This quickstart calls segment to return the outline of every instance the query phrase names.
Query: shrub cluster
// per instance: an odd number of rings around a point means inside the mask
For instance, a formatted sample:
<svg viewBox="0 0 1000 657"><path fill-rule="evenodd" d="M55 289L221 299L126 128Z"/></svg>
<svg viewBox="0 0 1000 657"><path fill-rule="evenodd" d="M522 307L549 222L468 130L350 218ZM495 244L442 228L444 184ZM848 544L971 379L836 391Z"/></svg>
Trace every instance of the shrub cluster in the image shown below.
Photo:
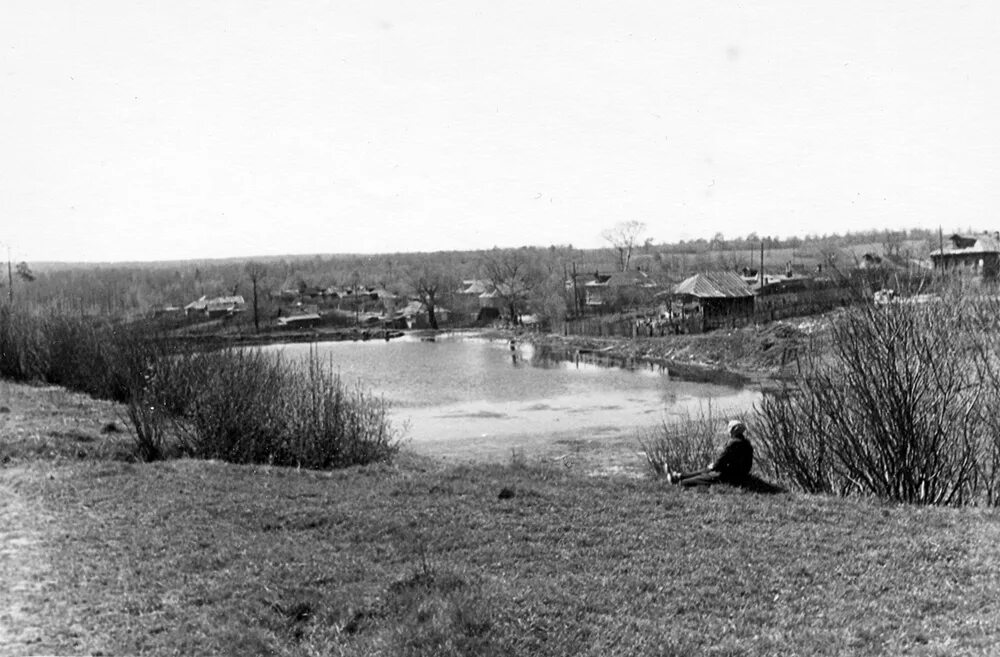
<svg viewBox="0 0 1000 657"><path fill-rule="evenodd" d="M141 404L150 416L171 419L181 454L241 463L265 463L315 468L330 468L388 460L398 451L399 437L389 421L387 404L380 398L344 384L330 363L324 364L314 352L302 363L287 361L256 349L231 349L213 352L181 354L158 362L147 383Z"/></svg>
<svg viewBox="0 0 1000 657"><path fill-rule="evenodd" d="M398 449L399 437L389 421L385 402L359 389L351 389L342 382L329 364L324 366L313 353L307 363L289 363L258 350L227 350L205 353L186 353L172 349L169 342L141 323L110 323L57 314L30 314L0 306L0 376L16 380L41 381L128 404L128 414L135 438L136 456L143 460L154 460L175 454L245 463L268 463L316 468L330 468L390 459Z"/></svg>
<svg viewBox="0 0 1000 657"><path fill-rule="evenodd" d="M994 412L1000 402L1000 325L997 299L978 290L956 288L936 299L920 303L914 298L883 305L865 303L846 310L833 322L831 353L812 359L782 394L766 397L757 408L755 422L764 471L804 491L871 495L898 502L953 505L976 503L997 504L1000 499L1000 420Z"/></svg>
<svg viewBox="0 0 1000 657"><path fill-rule="evenodd" d="M649 467L655 476L661 476L673 471L690 472L701 470L714 460L718 453L716 441L720 428L730 416L725 416L717 412L710 406L696 414L687 413L670 420L664 419L659 427L651 431L639 441Z"/></svg>
<svg viewBox="0 0 1000 657"><path fill-rule="evenodd" d="M151 363L164 355L165 343L143 324L131 324L79 318L57 313L29 314L5 306L0 308L0 376L16 380L46 382L89 394L96 397L123 402L128 401Z"/></svg>

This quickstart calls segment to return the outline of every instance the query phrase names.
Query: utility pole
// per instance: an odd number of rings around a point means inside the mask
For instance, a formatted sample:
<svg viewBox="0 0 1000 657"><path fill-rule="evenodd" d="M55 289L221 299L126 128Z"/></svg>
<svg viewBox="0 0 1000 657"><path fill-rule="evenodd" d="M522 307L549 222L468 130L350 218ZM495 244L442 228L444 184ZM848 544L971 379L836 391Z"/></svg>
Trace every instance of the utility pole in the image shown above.
<svg viewBox="0 0 1000 657"><path fill-rule="evenodd" d="M943 233L943 229L941 225L939 225L939 259L938 261L940 265L939 270L940 268L939 274L944 274L946 262L944 256Z"/></svg>
<svg viewBox="0 0 1000 657"><path fill-rule="evenodd" d="M9 244L7 248L8 262L8 291L9 303L13 306L13 280L12 275L11 252Z"/></svg>
<svg viewBox="0 0 1000 657"><path fill-rule="evenodd" d="M764 242L765 241L761 240L760 249L760 286L762 290L765 284L764 263Z"/></svg>
<svg viewBox="0 0 1000 657"><path fill-rule="evenodd" d="M566 293L567 287L568 275L568 269L567 265L563 262L563 296L564 298ZM574 311L575 309L575 303L574 305Z"/></svg>
<svg viewBox="0 0 1000 657"><path fill-rule="evenodd" d="M577 284L577 272L575 260L572 264L573 268L573 289L574 307L575 311L578 316L581 314L580 301Z"/></svg>

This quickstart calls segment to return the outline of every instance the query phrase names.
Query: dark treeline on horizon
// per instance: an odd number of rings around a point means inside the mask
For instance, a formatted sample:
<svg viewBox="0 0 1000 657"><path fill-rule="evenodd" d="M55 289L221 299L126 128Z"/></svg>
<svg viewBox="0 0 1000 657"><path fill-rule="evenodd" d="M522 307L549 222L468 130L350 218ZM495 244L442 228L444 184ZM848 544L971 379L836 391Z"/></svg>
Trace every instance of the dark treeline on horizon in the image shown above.
<svg viewBox="0 0 1000 657"><path fill-rule="evenodd" d="M202 296L250 295L251 285L246 266L250 261L264 266L264 274L257 283L265 293L305 287L358 286L381 287L402 293L413 292L416 271L431 269L447 272L448 285L456 287L463 280L484 276L484 261L490 253L520 253L537 280L544 281L555 295L574 268L579 272L614 270L617 256L610 244L607 248L579 249L569 244L507 249L376 254L294 255L138 263L30 263L36 278L32 281L13 279L15 301L82 315L136 313L167 305L183 305ZM782 238L750 233L741 237L727 237L721 233L709 238L657 244L651 236L636 244L629 268L642 270L662 285L675 283L696 271L729 270L758 266L762 244L765 252L765 270L781 271L790 265L802 271L815 270L818 265L851 267L866 248L901 259L926 259L939 240L938 230L913 229L896 231L876 230L839 234ZM0 289L4 302L8 297L6 276ZM655 235L655 225L647 231Z"/></svg>

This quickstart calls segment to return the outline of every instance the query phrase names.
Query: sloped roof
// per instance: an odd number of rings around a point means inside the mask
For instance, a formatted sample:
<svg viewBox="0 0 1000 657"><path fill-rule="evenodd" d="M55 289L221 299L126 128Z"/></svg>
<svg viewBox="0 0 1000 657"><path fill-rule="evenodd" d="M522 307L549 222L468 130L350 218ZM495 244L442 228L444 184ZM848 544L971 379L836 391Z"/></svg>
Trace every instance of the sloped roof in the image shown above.
<svg viewBox="0 0 1000 657"><path fill-rule="evenodd" d="M278 323L282 325L287 325L292 323L309 322L313 322L321 320L321 316L317 313L308 313L304 314L298 314L278 318Z"/></svg>
<svg viewBox="0 0 1000 657"><path fill-rule="evenodd" d="M207 305L207 310L214 310L234 308L245 305L245 299L241 296L225 296L208 300Z"/></svg>
<svg viewBox="0 0 1000 657"><path fill-rule="evenodd" d="M490 288L490 284L488 281L479 279L468 279L462 281L462 286L457 292L461 294L478 295L484 293Z"/></svg>
<svg viewBox="0 0 1000 657"><path fill-rule="evenodd" d="M732 272L712 272L695 274L677 285L674 289L674 293L678 295L689 295L701 298L735 298L752 296L752 291L739 275Z"/></svg>
<svg viewBox="0 0 1000 657"><path fill-rule="evenodd" d="M245 302L244 297L240 295L235 295L233 296L221 296L210 300L209 303L224 304L244 304Z"/></svg>
<svg viewBox="0 0 1000 657"><path fill-rule="evenodd" d="M617 271L607 274L598 274L597 277L584 284L587 287L650 287L655 286L655 282L650 279L645 271L632 270L623 272Z"/></svg>
<svg viewBox="0 0 1000 657"><path fill-rule="evenodd" d="M1000 238L995 234L985 233L983 234L967 236L955 234L948 238L952 245L951 248L946 247L943 249L943 255L957 255L981 253L995 253L1000 252ZM931 251L930 256L942 256L942 248ZM968 244L972 242L972 246L959 247L958 244Z"/></svg>
<svg viewBox="0 0 1000 657"><path fill-rule="evenodd" d="M207 297L203 295L199 299L188 304L184 306L184 310L203 310L207 307L208 303Z"/></svg>
<svg viewBox="0 0 1000 657"><path fill-rule="evenodd" d="M418 300L411 300L404 306L396 311L396 316L411 317L422 314L426 314L428 311L427 306L422 302ZM442 315L446 315L450 312L448 309L435 304L435 313Z"/></svg>

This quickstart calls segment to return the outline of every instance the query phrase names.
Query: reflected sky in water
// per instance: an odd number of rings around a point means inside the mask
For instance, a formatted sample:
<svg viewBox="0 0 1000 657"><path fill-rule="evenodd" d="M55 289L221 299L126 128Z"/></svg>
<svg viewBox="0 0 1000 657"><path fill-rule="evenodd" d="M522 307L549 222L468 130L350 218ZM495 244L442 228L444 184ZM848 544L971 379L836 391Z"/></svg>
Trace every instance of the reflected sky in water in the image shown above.
<svg viewBox="0 0 1000 657"><path fill-rule="evenodd" d="M521 435L586 434L643 430L675 415L696 414L712 407L714 414L747 409L760 398L760 392L720 385L674 380L657 368L642 367L629 369L543 357L527 344L518 344L513 351L507 341L460 336L439 336L433 343L412 337L384 341L295 344L267 347L291 358L304 358L312 348L334 365L346 382L356 382L389 400L395 422L407 424L407 435L413 442Z"/></svg>

